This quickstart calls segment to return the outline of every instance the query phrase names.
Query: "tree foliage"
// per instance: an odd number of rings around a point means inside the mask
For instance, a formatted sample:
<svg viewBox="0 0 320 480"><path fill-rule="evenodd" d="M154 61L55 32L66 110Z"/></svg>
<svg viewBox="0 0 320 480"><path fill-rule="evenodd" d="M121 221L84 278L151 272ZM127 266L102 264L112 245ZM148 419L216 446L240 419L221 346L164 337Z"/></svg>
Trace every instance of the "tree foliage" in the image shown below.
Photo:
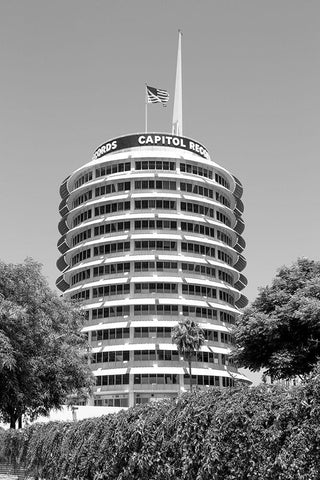
<svg viewBox="0 0 320 480"><path fill-rule="evenodd" d="M309 373L317 363L320 353L320 262L312 261L302 257L290 267L281 267L271 285L261 289L259 295L239 320L234 333L236 346L233 356L239 365L255 371L264 368L266 374L274 378L288 378Z"/></svg>
<svg viewBox="0 0 320 480"><path fill-rule="evenodd" d="M6 432L2 434L2 458L14 460L24 466L31 475L49 480L130 480L318 480L320 468L320 424L320 370L300 386L290 389L279 386L238 387L222 390L213 388L205 391L184 394L175 401L166 400L137 407L108 416L71 423L53 422L46 424L35 424L22 432Z"/></svg>
<svg viewBox="0 0 320 480"><path fill-rule="evenodd" d="M39 415L45 415L53 408L59 408L69 394L75 391L80 392L89 388L92 382L86 356L86 340L80 333L83 320L80 310L70 303L61 299L51 291L41 272L41 265L29 259L23 264L12 265L0 262L0 417L5 421L9 421L13 428L17 419L25 414L33 418Z"/></svg>
<svg viewBox="0 0 320 480"><path fill-rule="evenodd" d="M192 361L195 355L195 352L199 350L203 344L205 339L203 330L199 326L197 323L189 319L185 319L187 320L179 322L177 326L173 328L172 338L173 342L177 345L178 352L184 359L188 364L189 368L190 384L190 388L192 391Z"/></svg>

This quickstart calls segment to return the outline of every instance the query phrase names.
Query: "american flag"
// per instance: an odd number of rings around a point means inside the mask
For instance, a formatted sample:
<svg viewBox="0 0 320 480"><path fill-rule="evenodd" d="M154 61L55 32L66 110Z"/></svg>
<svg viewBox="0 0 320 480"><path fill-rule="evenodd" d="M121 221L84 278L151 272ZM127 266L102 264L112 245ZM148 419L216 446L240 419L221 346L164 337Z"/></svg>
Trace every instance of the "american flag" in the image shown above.
<svg viewBox="0 0 320 480"><path fill-rule="evenodd" d="M148 103L156 103L161 102L163 106L165 106L169 99L169 93L165 90L155 88L147 85L146 87L147 89L147 95Z"/></svg>

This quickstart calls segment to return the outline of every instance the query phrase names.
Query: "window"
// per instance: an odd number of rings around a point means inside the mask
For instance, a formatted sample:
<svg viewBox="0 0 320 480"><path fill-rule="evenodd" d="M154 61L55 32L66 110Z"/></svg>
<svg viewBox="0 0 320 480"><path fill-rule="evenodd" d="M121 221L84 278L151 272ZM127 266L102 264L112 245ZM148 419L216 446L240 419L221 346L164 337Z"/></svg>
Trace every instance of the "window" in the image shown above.
<svg viewBox="0 0 320 480"><path fill-rule="evenodd" d="M157 240L158 241L150 240L144 240L142 241L135 241L135 249L136 251L143 250L157 250L176 251L177 249L177 243L173 241Z"/></svg>
<svg viewBox="0 0 320 480"><path fill-rule="evenodd" d="M140 316L143 315L178 315L178 306L176 305L135 305L134 308L134 315Z"/></svg>
<svg viewBox="0 0 320 480"><path fill-rule="evenodd" d="M129 328L119 328L115 329L110 329L98 330L92 331L92 341L96 341L107 340L118 338L120 339L125 338L129 338ZM121 308L122 307L117 307L117 308ZM101 317L97 317L95 318L99 318Z"/></svg>
<svg viewBox="0 0 320 480"><path fill-rule="evenodd" d="M203 307L183 306L183 315L188 316L195 316L199 318L217 319L217 310Z"/></svg>
<svg viewBox="0 0 320 480"><path fill-rule="evenodd" d="M145 209L166 209L175 210L176 208L176 202L171 200L151 199L148 199L144 200L136 200L135 203L135 208L136 210Z"/></svg>
<svg viewBox="0 0 320 480"><path fill-rule="evenodd" d="M178 287L176 283L175 284L167 283L157 283L151 282L153 283L136 283L134 287L135 294L136 293L142 294L157 293L168 293L172 294L178 292Z"/></svg>
<svg viewBox="0 0 320 480"><path fill-rule="evenodd" d="M74 246L78 244L83 241L87 240L87 239L91 238L91 229L86 229L88 230L83 231L80 233L74 236L72 240L72 246Z"/></svg>
<svg viewBox="0 0 320 480"><path fill-rule="evenodd" d="M179 383L179 380L178 375L174 374L135 374L134 377L134 384L170 384L170 385Z"/></svg>
<svg viewBox="0 0 320 480"><path fill-rule="evenodd" d="M86 210L84 211L80 214L75 217L73 221L73 227L74 227L87 220L92 218L92 210L90 209L91 210Z"/></svg>
<svg viewBox="0 0 320 480"><path fill-rule="evenodd" d="M142 161L136 161L135 164L135 169L138 170L170 170L172 171L176 169L175 162L173 162L162 160L144 160Z"/></svg>
<svg viewBox="0 0 320 480"><path fill-rule="evenodd" d="M184 231L188 232L197 233L201 235L209 236L213 238L215 237L215 232L214 228L201 224L197 223L185 222L181 222L181 230Z"/></svg>
<svg viewBox="0 0 320 480"><path fill-rule="evenodd" d="M92 190L89 191L77 197L76 198L73 202L73 208L75 208L81 204L84 203L92 198Z"/></svg>
<svg viewBox="0 0 320 480"><path fill-rule="evenodd" d="M112 253L128 251L130 250L130 242L113 242L108 244L102 245L100 245L94 248L93 256L100 256Z"/></svg>
<svg viewBox="0 0 320 480"><path fill-rule="evenodd" d="M107 296L111 296L129 294L130 290L130 285L128 284L120 284L116 285L112 284L113 285L107 285L99 287L94 287L92 291L93 291L93 298L103 297Z"/></svg>
<svg viewBox="0 0 320 480"><path fill-rule="evenodd" d="M107 223L94 228L94 235L96 236L125 231L129 231L130 229L130 221L123 221L119 222Z"/></svg>
<svg viewBox="0 0 320 480"><path fill-rule="evenodd" d="M216 298L217 293L215 288L208 287L201 285L195 285L189 284L187 285L183 284L182 287L182 293L186 295L197 296L212 298Z"/></svg>
<svg viewBox="0 0 320 480"><path fill-rule="evenodd" d="M123 263L109 264L97 267L94 267L93 272L93 277L97 277L102 276L116 274L122 273L126 273L130 272L130 262L125 262Z"/></svg>
<svg viewBox="0 0 320 480"><path fill-rule="evenodd" d="M215 248L204 245L194 243L186 242L182 242L181 245L181 251L191 253L204 255L208 256L215 257Z"/></svg>
<svg viewBox="0 0 320 480"><path fill-rule="evenodd" d="M129 383L129 374L126 374L122 375L113 375L97 376L96 379L96 384L97 386L106 385L104 386L113 385L128 385Z"/></svg>
<svg viewBox="0 0 320 480"><path fill-rule="evenodd" d="M90 171L85 174L80 176L76 181L74 185L74 189L76 189L85 183L90 182L88 181L92 180L92 171Z"/></svg>
<svg viewBox="0 0 320 480"><path fill-rule="evenodd" d="M80 272L73 276L72 275L71 284L74 285L84 280L86 280L90 278L90 269L86 269L86 270Z"/></svg>
<svg viewBox="0 0 320 480"><path fill-rule="evenodd" d="M112 213L130 210L130 201L127 201L123 202L118 202L105 204L95 208L94 212L95 216L98 216Z"/></svg>
<svg viewBox="0 0 320 480"><path fill-rule="evenodd" d="M130 171L131 167L131 166L130 162L127 162L123 163L118 163L116 164L110 163L103 165L99 168L96 169L96 177L99 177L125 171Z"/></svg>
<svg viewBox="0 0 320 480"><path fill-rule="evenodd" d="M73 256L71 261L72 265L73 266L78 263L82 261L91 257L91 249L87 249L78 253L74 256Z"/></svg>

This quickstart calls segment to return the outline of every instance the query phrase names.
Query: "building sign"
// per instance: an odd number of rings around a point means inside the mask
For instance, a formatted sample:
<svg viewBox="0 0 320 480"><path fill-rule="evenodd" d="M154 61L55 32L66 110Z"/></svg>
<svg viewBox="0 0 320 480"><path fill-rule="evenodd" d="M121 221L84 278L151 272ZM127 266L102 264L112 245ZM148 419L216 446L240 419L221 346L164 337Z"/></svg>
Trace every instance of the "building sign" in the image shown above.
<svg viewBox="0 0 320 480"><path fill-rule="evenodd" d="M209 158L208 150L200 144L188 138L166 134L146 133L144 134L136 134L117 138L109 141L103 144L94 152L93 159L95 160L107 154L134 147L155 146L178 148L184 149L195 153L204 158Z"/></svg>

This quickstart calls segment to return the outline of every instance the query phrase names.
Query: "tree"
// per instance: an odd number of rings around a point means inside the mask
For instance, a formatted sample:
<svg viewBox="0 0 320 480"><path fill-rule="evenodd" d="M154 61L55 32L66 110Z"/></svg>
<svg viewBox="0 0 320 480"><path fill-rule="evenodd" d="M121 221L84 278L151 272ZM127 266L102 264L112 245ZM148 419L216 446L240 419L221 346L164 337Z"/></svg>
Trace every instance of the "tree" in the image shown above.
<svg viewBox="0 0 320 480"><path fill-rule="evenodd" d="M320 263L304 258L300 258L291 267L281 267L271 285L261 289L257 298L239 319L234 332L236 346L232 356L239 366L246 367L253 371L257 371L264 367L266 374L278 379L291 378L298 375L302 376L309 373L317 363L320 355Z"/></svg>
<svg viewBox="0 0 320 480"><path fill-rule="evenodd" d="M178 351L180 356L182 356L186 362L188 362L190 381L190 389L192 392L192 361L194 357L196 351L200 349L203 344L205 339L203 330L198 326L200 325L189 319L185 319L187 320L179 322L177 326L173 330L172 340L177 346Z"/></svg>
<svg viewBox="0 0 320 480"><path fill-rule="evenodd" d="M0 417L5 421L10 421L10 428L15 428L16 421L24 414L32 419L40 415L46 415L53 408L60 408L70 393L88 391L92 384L92 378L87 359L87 339L80 333L83 322L83 316L78 307L67 301L60 298L51 291L41 272L41 265L28 258L25 263L16 265L0 262Z"/></svg>

